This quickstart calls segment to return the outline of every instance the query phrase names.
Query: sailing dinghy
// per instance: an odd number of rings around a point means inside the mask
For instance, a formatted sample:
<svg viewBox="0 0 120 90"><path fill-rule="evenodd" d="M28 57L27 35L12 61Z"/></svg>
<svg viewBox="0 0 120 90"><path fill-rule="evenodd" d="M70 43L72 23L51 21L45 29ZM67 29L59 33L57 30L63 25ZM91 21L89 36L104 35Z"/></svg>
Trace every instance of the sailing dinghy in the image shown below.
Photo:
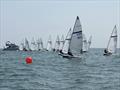
<svg viewBox="0 0 120 90"><path fill-rule="evenodd" d="M88 41L88 49L89 51L92 41L92 37L91 35Z"/></svg>
<svg viewBox="0 0 120 90"><path fill-rule="evenodd" d="M70 43L72 33L71 28L70 28L67 34L64 42L64 46L62 47L62 51L61 49L59 55L63 55L62 56L66 54L67 56L68 52Z"/></svg>
<svg viewBox="0 0 120 90"><path fill-rule="evenodd" d="M68 58L81 58L82 54L81 56L82 52L83 42L82 30L82 27L78 16L77 16L74 26L71 36L71 37L69 41L66 53L63 52L62 56ZM63 49L62 51L64 51Z"/></svg>
<svg viewBox="0 0 120 90"><path fill-rule="evenodd" d="M27 38L25 38L25 42L22 43L23 49L23 51L31 51L29 44L29 40L28 42Z"/></svg>
<svg viewBox="0 0 120 90"><path fill-rule="evenodd" d="M65 39L64 41L64 36L62 35L60 42L59 51L61 51L64 45Z"/></svg>
<svg viewBox="0 0 120 90"><path fill-rule="evenodd" d="M34 39L35 38L32 38L31 45L31 50L34 51L38 49L36 49L37 45L36 47L36 43Z"/></svg>
<svg viewBox="0 0 120 90"><path fill-rule="evenodd" d="M104 50L104 55L109 56L109 55L116 54L117 48L117 30L116 25L115 25L112 32L108 42L107 48Z"/></svg>
<svg viewBox="0 0 120 90"><path fill-rule="evenodd" d="M49 41L48 39L46 50L48 51L52 51L52 43L51 36L49 36Z"/></svg>
<svg viewBox="0 0 120 90"><path fill-rule="evenodd" d="M58 35L55 42L55 45L53 51L59 51L60 41L60 40Z"/></svg>

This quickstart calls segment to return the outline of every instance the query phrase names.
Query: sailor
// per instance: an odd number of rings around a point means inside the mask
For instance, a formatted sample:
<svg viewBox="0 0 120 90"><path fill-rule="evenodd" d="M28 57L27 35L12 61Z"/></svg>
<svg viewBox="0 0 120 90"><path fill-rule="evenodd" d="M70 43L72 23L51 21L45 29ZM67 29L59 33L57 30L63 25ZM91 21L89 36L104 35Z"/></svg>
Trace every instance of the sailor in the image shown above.
<svg viewBox="0 0 120 90"><path fill-rule="evenodd" d="M105 54L113 54L111 52L106 49L104 51Z"/></svg>
<svg viewBox="0 0 120 90"><path fill-rule="evenodd" d="M105 48L104 53L107 54L108 52L107 48L106 50Z"/></svg>
<svg viewBox="0 0 120 90"><path fill-rule="evenodd" d="M69 48L68 53L69 55L73 56L71 52L70 53L70 49Z"/></svg>
<svg viewBox="0 0 120 90"><path fill-rule="evenodd" d="M81 54L84 52L82 48L80 51Z"/></svg>
<svg viewBox="0 0 120 90"><path fill-rule="evenodd" d="M58 51L62 54L63 54L62 50Z"/></svg>
<svg viewBox="0 0 120 90"><path fill-rule="evenodd" d="M55 48L52 50L55 51Z"/></svg>

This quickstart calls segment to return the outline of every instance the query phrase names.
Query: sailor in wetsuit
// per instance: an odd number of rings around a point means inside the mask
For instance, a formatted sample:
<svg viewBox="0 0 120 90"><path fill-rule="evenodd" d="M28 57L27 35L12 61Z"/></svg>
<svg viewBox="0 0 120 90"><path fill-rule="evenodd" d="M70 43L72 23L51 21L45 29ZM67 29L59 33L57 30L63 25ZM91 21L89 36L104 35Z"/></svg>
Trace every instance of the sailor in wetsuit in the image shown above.
<svg viewBox="0 0 120 90"><path fill-rule="evenodd" d="M83 52L82 48L80 51L81 55Z"/></svg>
<svg viewBox="0 0 120 90"><path fill-rule="evenodd" d="M69 55L73 56L71 52L70 53L70 49L69 48L68 53Z"/></svg>
<svg viewBox="0 0 120 90"><path fill-rule="evenodd" d="M108 52L107 48L106 50L105 48L104 53L107 54Z"/></svg>
<svg viewBox="0 0 120 90"><path fill-rule="evenodd" d="M109 52L106 48L104 51L104 53L109 55L113 53Z"/></svg>
<svg viewBox="0 0 120 90"><path fill-rule="evenodd" d="M63 54L62 50L58 51L62 54Z"/></svg>
<svg viewBox="0 0 120 90"><path fill-rule="evenodd" d="M55 53L55 48L53 50Z"/></svg>

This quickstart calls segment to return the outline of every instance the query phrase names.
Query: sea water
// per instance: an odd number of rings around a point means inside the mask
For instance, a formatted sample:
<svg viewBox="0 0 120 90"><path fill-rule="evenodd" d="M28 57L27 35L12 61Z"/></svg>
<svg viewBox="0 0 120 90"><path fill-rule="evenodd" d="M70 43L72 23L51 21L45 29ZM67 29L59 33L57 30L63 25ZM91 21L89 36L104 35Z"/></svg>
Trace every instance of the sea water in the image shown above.
<svg viewBox="0 0 120 90"><path fill-rule="evenodd" d="M108 56L103 56L103 49L89 49L91 50L87 53L83 55L82 59L69 59L63 58L56 53L55 52L39 51L28 52L18 51L0 51L0 90L120 90L120 55ZM25 58L29 56L33 57L33 63L31 64L26 64L25 59Z"/></svg>

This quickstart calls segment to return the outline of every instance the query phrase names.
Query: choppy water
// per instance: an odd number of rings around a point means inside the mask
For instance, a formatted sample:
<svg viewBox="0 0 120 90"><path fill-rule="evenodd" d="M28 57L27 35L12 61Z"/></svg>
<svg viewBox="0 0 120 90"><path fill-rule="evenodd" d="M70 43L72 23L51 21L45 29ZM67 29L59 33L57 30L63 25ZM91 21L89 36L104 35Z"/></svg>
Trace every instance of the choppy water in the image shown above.
<svg viewBox="0 0 120 90"><path fill-rule="evenodd" d="M120 90L120 56L114 56L104 57L102 54L103 50L101 49L91 49L91 51L85 55L83 59L79 60L75 59L67 59L63 58L55 53L51 52L31 52L13 51L0 51L0 90ZM33 59L33 63L29 65L25 63L25 58L30 55Z"/></svg>

